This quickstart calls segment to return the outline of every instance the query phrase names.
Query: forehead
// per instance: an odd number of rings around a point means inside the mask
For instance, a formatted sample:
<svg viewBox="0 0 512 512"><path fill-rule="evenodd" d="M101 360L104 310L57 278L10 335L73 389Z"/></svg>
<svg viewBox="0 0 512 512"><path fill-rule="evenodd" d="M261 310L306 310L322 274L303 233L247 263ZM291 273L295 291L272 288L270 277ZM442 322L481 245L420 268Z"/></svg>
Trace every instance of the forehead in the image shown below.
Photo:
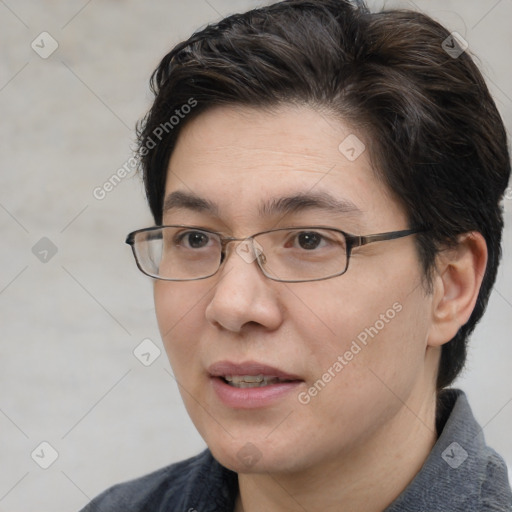
<svg viewBox="0 0 512 512"><path fill-rule="evenodd" d="M267 170L291 169L306 172L327 173L332 166L339 164L339 144L349 136L354 134L352 129L340 121L319 113L308 107L296 107L284 105L270 111L238 106L215 107L200 115L187 124L181 132L171 160L178 166L185 158L187 164L218 164L224 167L231 165L238 166L242 172L263 171L262 163L267 162ZM194 154L185 154L190 148L194 148ZM363 162L368 163L363 151L362 158Z"/></svg>
<svg viewBox="0 0 512 512"><path fill-rule="evenodd" d="M352 212L359 210L370 221L380 207L392 215L401 215L400 209L383 184L375 175L366 147L364 134L357 133L347 124L331 115L320 113L309 107L282 106L271 111L242 107L217 107L203 113L184 126L170 160L166 184L166 198L179 192L207 201L211 207L208 211L226 215L260 217L265 208L283 199L311 195L352 206Z"/></svg>

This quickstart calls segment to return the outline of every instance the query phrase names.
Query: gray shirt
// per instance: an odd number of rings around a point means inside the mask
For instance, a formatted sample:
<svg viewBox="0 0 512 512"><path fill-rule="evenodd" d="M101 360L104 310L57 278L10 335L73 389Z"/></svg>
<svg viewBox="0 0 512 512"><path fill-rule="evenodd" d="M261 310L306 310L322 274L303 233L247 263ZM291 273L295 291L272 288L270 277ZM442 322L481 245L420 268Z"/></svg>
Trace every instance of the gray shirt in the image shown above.
<svg viewBox="0 0 512 512"><path fill-rule="evenodd" d="M458 390L446 390L439 396L438 411L438 430L441 434L419 473L401 494L384 512L512 512L512 495L504 461L495 451L486 446L482 430L474 418L465 394ZM237 474L220 465L212 456L208 449L195 457L166 467L141 478L117 485L103 492L80 512L232 512L238 492Z"/></svg>

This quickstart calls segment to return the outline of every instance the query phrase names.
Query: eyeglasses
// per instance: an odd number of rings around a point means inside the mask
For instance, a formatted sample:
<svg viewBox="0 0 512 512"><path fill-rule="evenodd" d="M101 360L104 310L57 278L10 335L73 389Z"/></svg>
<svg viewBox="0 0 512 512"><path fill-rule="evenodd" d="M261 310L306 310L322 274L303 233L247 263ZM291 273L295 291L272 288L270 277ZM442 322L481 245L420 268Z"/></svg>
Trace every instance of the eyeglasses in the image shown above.
<svg viewBox="0 0 512 512"><path fill-rule="evenodd" d="M312 226L275 229L257 233L246 238L226 237L217 232L198 227L181 225L172 225L140 229L129 234L125 242L131 246L138 267L145 274L153 278L170 281L184 281L205 279L216 274L226 258L226 246L232 242L240 242L235 251L248 263L256 262L264 275L273 280L283 282L303 282L329 279L343 274L347 271L350 256L353 248L376 242L401 238L426 230L424 229L411 229L360 236L352 235L333 228Z"/></svg>

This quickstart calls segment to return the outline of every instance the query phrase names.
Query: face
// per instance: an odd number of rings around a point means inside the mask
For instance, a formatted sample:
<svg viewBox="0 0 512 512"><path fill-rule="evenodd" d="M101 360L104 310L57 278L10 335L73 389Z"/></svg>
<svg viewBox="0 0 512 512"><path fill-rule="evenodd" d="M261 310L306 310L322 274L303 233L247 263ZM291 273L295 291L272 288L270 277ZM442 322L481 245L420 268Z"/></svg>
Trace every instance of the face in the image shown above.
<svg viewBox="0 0 512 512"><path fill-rule="evenodd" d="M177 282L155 280L154 291L157 318L165 347L189 415L218 461L237 472L295 472L344 456L350 458L378 441L379 436L405 428L404 402L421 408L422 397L432 394L433 377L426 371L430 300L421 285L421 271L412 236L354 248L346 274L322 281L295 283L276 282L265 277L256 263L238 255L236 242L228 244L226 258L217 274L204 280ZM372 170L367 150L354 160L354 152L339 144L355 132L340 120L306 108L281 107L272 113L237 107L218 107L200 115L184 127L170 161L165 193L181 192L203 200L173 202L164 213L163 223L197 226L239 238L278 227L327 226L358 235L408 229L406 215ZM255 384L237 384L237 376L250 376L243 381L262 380L258 376L274 377ZM282 201L298 196L312 196L310 201ZM364 133L356 137L364 143Z"/></svg>

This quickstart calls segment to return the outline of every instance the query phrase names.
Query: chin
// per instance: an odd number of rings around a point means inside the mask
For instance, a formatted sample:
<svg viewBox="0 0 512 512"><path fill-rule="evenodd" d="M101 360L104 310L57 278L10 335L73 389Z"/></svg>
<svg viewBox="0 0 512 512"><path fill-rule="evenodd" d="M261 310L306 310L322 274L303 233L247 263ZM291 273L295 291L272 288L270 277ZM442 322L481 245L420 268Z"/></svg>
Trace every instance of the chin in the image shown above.
<svg viewBox="0 0 512 512"><path fill-rule="evenodd" d="M252 441L248 438L244 439L239 438L226 443L208 443L209 448L216 460L229 469L238 473L280 473L293 471L298 462L297 457L297 450L291 446L278 448L267 440L257 441Z"/></svg>

